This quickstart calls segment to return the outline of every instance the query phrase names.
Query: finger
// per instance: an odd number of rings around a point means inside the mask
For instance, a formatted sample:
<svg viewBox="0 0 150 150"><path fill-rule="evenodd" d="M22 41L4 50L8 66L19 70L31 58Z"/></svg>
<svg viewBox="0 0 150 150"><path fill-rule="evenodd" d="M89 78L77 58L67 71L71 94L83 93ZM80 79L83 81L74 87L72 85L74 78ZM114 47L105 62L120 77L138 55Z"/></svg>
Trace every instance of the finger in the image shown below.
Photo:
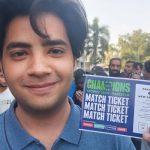
<svg viewBox="0 0 150 150"><path fill-rule="evenodd" d="M143 139L148 142L149 147L150 145L150 133L144 133L143 135Z"/></svg>

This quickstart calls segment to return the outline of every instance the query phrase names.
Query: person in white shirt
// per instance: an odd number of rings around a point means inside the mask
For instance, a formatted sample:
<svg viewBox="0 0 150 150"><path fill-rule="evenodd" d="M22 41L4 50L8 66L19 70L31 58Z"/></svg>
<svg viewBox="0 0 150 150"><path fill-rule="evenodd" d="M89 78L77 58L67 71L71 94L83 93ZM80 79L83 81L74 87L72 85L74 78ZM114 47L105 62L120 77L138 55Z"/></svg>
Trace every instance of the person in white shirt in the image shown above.
<svg viewBox="0 0 150 150"><path fill-rule="evenodd" d="M1 65L0 63L0 115L2 113L9 108L10 105L14 98L9 89L7 85L4 77L2 72Z"/></svg>

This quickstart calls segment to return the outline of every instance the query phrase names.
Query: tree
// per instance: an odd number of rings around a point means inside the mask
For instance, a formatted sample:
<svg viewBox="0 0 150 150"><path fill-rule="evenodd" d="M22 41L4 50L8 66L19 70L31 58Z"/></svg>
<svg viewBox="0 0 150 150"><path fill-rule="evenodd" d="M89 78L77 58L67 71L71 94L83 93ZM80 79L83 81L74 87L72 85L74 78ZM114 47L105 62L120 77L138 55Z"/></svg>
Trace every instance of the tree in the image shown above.
<svg viewBox="0 0 150 150"><path fill-rule="evenodd" d="M108 28L105 26L101 26L100 28L99 24L99 20L96 18L92 21L94 22L90 25L89 26L89 31L88 36L86 40L86 46L85 46L87 58L89 55L90 62L92 65L96 65L97 63L102 62L105 56L105 51L109 50L108 49L109 35L109 33Z"/></svg>
<svg viewBox="0 0 150 150"><path fill-rule="evenodd" d="M147 49L145 51L145 59L143 60L147 61L145 60L150 60L150 36L148 40Z"/></svg>
<svg viewBox="0 0 150 150"><path fill-rule="evenodd" d="M114 44L109 44L109 47L107 52L105 52L105 54L104 65L107 66L108 65L111 58L116 57L120 57L120 52L116 45Z"/></svg>
<svg viewBox="0 0 150 150"><path fill-rule="evenodd" d="M121 54L123 60L133 60L141 62L143 62L145 58L146 54L146 53L150 51L150 34L148 33L143 32L141 29L133 31L130 35L129 33L125 35L120 36L118 42L118 46L120 50Z"/></svg>

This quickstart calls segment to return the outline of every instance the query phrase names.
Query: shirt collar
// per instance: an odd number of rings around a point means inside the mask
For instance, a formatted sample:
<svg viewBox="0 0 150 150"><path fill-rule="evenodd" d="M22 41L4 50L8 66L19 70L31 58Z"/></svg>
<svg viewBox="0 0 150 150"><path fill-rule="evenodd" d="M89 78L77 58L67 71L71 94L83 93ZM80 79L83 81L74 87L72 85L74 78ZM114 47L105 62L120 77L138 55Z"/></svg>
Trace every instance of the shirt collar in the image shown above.
<svg viewBox="0 0 150 150"><path fill-rule="evenodd" d="M80 114L80 110L79 106L78 106L73 103L73 100L69 100L71 108L71 110L69 118L61 135L60 134L60 138L64 140L73 144L79 144L79 142L81 134L81 130L79 130Z"/></svg>
<svg viewBox="0 0 150 150"><path fill-rule="evenodd" d="M28 134L23 128L17 119L15 113L16 101L13 101L11 105L9 110L5 112L5 129L6 137L11 148L16 150L20 150L27 146L28 145L33 142L38 142L38 140L37 140ZM81 132L79 129L80 113L80 109L78 106L74 105L73 100L69 100L71 108L70 115L64 129L61 134L60 137L60 139L62 139L70 143L74 144L78 144L80 139L81 133Z"/></svg>
<svg viewBox="0 0 150 150"><path fill-rule="evenodd" d="M6 110L5 117L5 130L6 136L8 143L13 150L15 149L16 150L20 150L27 146L29 144L37 140L31 136L29 136L29 135L23 128L17 119L15 113L16 101L13 101L10 107L10 110L9 108L7 112Z"/></svg>

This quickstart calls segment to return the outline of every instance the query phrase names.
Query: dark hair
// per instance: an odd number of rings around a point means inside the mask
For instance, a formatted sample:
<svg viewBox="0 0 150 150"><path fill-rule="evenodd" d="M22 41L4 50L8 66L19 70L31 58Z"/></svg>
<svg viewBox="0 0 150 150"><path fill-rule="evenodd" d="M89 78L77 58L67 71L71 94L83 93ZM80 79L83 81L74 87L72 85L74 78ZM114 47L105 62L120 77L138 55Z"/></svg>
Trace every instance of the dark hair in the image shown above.
<svg viewBox="0 0 150 150"><path fill-rule="evenodd" d="M150 73L150 60L146 61L144 64L144 68L146 72Z"/></svg>
<svg viewBox="0 0 150 150"><path fill-rule="evenodd" d="M109 62L109 66L110 66L112 61L115 60L117 60L121 62L121 59L119 58L111 58Z"/></svg>
<svg viewBox="0 0 150 150"><path fill-rule="evenodd" d="M67 33L72 49L74 57L77 58L81 56L83 52L84 46L84 41L87 35L88 25L86 14L83 6L80 0L0 0L0 57L2 57L3 49L3 43L5 38L6 30L7 32L7 27L11 21L12 20L16 17L19 16L29 16L31 25L33 29L37 34L43 38L47 38L49 36L44 33L43 34L38 24L37 20L40 15L45 12L52 13L60 18L63 22L65 26Z"/></svg>
<svg viewBox="0 0 150 150"><path fill-rule="evenodd" d="M107 76L107 75L102 67L98 66L94 66L91 70L92 74L95 75Z"/></svg>
<svg viewBox="0 0 150 150"><path fill-rule="evenodd" d="M143 69L143 64L138 62L135 62L133 65L133 69Z"/></svg>
<svg viewBox="0 0 150 150"><path fill-rule="evenodd" d="M136 61L132 61L130 60L126 62L126 64L130 63L134 64L135 62Z"/></svg>
<svg viewBox="0 0 150 150"><path fill-rule="evenodd" d="M74 79L77 86L80 82L84 82L85 76L84 76L86 72L82 69L80 68L74 71Z"/></svg>

